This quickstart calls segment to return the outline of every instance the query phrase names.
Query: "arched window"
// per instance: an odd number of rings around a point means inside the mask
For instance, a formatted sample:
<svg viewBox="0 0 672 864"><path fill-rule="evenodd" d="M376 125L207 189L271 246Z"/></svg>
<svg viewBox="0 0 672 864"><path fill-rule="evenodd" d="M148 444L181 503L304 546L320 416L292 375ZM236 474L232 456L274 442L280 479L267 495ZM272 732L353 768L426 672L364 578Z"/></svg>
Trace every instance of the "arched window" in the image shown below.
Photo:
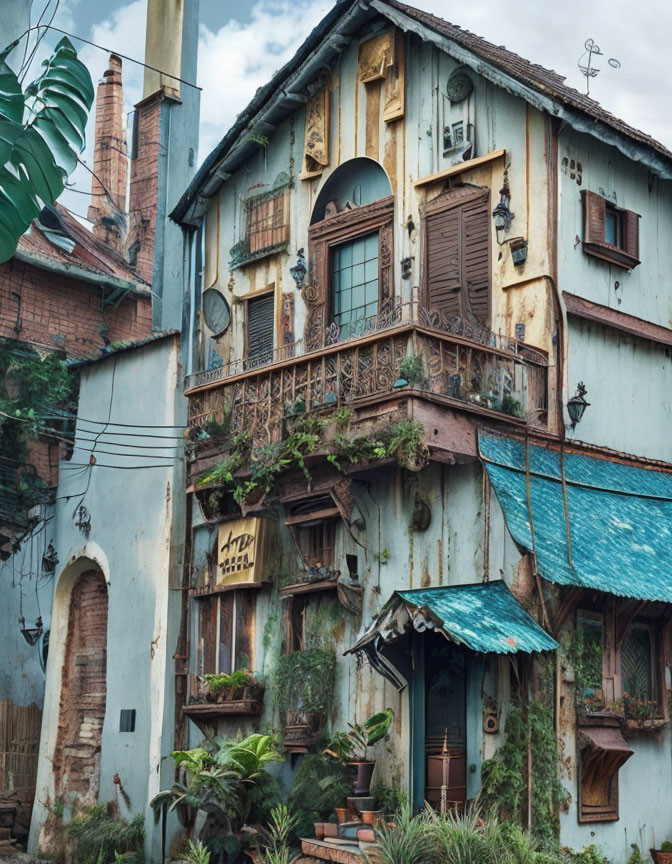
<svg viewBox="0 0 672 864"><path fill-rule="evenodd" d="M394 202L390 182L383 168L372 159L362 157L345 162L328 178L318 196L312 215L309 235L312 282L303 293L309 309L305 331L305 341L308 351L320 347L328 341L350 338L364 332L376 318L382 305L392 297L392 247Z"/></svg>

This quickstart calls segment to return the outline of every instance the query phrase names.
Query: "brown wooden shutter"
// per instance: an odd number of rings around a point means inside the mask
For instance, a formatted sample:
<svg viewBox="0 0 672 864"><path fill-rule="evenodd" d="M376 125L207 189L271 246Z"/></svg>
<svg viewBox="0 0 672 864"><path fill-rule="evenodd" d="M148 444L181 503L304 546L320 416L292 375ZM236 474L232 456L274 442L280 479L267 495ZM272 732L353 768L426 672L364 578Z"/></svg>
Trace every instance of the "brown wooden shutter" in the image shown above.
<svg viewBox="0 0 672 864"><path fill-rule="evenodd" d="M216 670L216 656L217 646L216 642L217 624L217 597L212 597L199 602L199 630L202 670L203 674L214 674Z"/></svg>
<svg viewBox="0 0 672 864"><path fill-rule="evenodd" d="M631 211L624 211L625 233L625 242L624 251L633 258L639 260L639 215Z"/></svg>
<svg viewBox="0 0 672 864"><path fill-rule="evenodd" d="M426 220L427 292L426 302L429 309L438 311L447 316L461 315L462 262L461 221L459 208L453 208L428 215Z"/></svg>
<svg viewBox="0 0 672 864"><path fill-rule="evenodd" d="M490 271L489 236L490 222L487 198L483 197L464 205L462 209L463 219L464 257L463 263L464 283L466 290L465 297L470 313L482 324L488 327L490 316Z"/></svg>
<svg viewBox="0 0 672 864"><path fill-rule="evenodd" d="M247 306L247 357L252 365L261 364L271 362L273 355L274 309L274 293L270 292L257 298L249 299Z"/></svg>
<svg viewBox="0 0 672 864"><path fill-rule="evenodd" d="M584 242L589 243L604 243L605 239L606 203L604 198L588 190L582 190L582 194L584 202Z"/></svg>
<svg viewBox="0 0 672 864"><path fill-rule="evenodd" d="M489 325L490 297L490 223L487 194L467 198L465 203L451 206L428 214L426 218L426 270L427 274L426 303L430 310L438 311L447 316L457 315L464 318L469 314L485 325Z"/></svg>

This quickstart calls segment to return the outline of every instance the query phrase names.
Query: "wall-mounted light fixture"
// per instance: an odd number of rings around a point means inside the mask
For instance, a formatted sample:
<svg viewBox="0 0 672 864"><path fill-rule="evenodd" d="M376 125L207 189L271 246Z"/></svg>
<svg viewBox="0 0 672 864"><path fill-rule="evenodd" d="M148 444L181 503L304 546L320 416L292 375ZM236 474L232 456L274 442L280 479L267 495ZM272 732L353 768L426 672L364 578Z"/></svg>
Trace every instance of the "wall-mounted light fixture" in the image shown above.
<svg viewBox="0 0 672 864"><path fill-rule="evenodd" d="M571 422L571 429L574 430L576 426L581 420L586 408L590 405L585 398L587 390L583 382L578 382L576 394L568 400L567 409Z"/></svg>
<svg viewBox="0 0 672 864"><path fill-rule="evenodd" d="M22 616L20 620L22 634L27 643L32 646L36 644L43 632L43 625L42 618L38 617L35 624L35 627L31 628L25 628L25 618Z"/></svg>
<svg viewBox="0 0 672 864"><path fill-rule="evenodd" d="M521 266L526 263L527 253L528 241L521 237L516 237L508 241L514 266Z"/></svg>
<svg viewBox="0 0 672 864"><path fill-rule="evenodd" d="M500 238L501 235L508 233L512 219L516 216L510 209L510 202L511 196L508 178L508 168L504 168L503 186L500 190L500 200L492 212L493 219L494 218L498 244L502 246L505 240Z"/></svg>

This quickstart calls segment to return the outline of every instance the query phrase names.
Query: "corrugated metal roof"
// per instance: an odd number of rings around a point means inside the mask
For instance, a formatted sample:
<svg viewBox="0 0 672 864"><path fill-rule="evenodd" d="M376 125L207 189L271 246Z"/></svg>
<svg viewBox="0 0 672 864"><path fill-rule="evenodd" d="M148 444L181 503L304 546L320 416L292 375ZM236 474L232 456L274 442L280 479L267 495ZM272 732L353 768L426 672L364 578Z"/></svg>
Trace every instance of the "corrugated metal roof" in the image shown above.
<svg viewBox="0 0 672 864"><path fill-rule="evenodd" d="M537 567L542 577L554 583L595 589L620 596L648 600L672 602L672 473L622 464L614 461L576 454L564 454L564 471L567 507L565 514L560 451L529 444L529 511L528 500L525 441L482 434L478 437L480 454L505 516L510 533L518 544L536 553ZM569 545L567 534L567 520L569 524Z"/></svg>
<svg viewBox="0 0 672 864"><path fill-rule="evenodd" d="M409 590L396 592L408 605L422 611L434 621L438 630L442 631L455 642L481 653L495 653L536 652L554 650L559 646L534 620L511 593L503 581L456 586Z"/></svg>
<svg viewBox="0 0 672 864"><path fill-rule="evenodd" d="M114 342L105 347L100 349L100 354L94 357L81 360L74 361L69 364L71 368L78 369L100 362L110 357L140 348L167 338L178 336L181 331L177 329L166 329L168 330L156 331L145 337L133 340L125 340Z"/></svg>
<svg viewBox="0 0 672 864"><path fill-rule="evenodd" d="M494 582L396 591L362 637L346 653L377 650L378 645L394 641L407 631L399 628L398 612L406 610L406 630L419 613L430 622L430 628L442 633L454 642L481 653L527 653L554 650L559 646L533 619L511 593L503 580Z"/></svg>

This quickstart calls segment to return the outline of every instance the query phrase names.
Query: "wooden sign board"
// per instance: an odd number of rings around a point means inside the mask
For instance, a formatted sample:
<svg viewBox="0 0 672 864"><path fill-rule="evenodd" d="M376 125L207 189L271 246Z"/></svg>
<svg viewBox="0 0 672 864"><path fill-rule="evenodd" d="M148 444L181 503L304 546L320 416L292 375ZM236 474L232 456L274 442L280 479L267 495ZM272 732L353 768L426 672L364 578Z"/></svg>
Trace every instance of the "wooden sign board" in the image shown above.
<svg viewBox="0 0 672 864"><path fill-rule="evenodd" d="M266 547L270 534L268 520L256 517L249 517L221 524L218 530L217 585L259 583L263 580L263 571Z"/></svg>

